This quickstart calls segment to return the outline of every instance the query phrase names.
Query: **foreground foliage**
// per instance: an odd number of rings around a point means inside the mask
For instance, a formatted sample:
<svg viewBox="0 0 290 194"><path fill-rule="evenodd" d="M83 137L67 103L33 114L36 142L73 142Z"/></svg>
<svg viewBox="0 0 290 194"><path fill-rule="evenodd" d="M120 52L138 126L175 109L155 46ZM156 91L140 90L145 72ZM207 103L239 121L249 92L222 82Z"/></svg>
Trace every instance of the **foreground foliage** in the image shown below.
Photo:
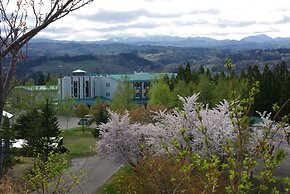
<svg viewBox="0 0 290 194"><path fill-rule="evenodd" d="M108 155L120 163L129 162L134 168L136 172L135 177L126 184L124 192L142 192L141 188L152 189L157 193L174 193L193 192L188 185L194 186L198 193L219 193L223 187L223 192L234 193L242 193L259 192L266 193L289 192L289 180L285 179L285 186L278 186L272 172L286 156L283 147L289 145L285 143L290 129L287 123L287 116L283 117L278 124L271 119L271 114L266 112L259 113L263 122L257 127L249 127L248 114L254 101L254 96L258 91L258 83L251 90L247 99L222 102L214 108L210 109L207 105L198 102L198 94L186 98L179 97L182 102L182 109L177 108L170 112L161 111L156 114L154 124L146 124L130 123L130 118L128 112L122 115L112 112L108 123L99 126L103 137L99 143L101 153ZM273 117L276 119L282 109L276 108L277 114ZM167 166L172 167L163 172L162 168ZM257 166L261 169L256 170Z"/></svg>
<svg viewBox="0 0 290 194"><path fill-rule="evenodd" d="M43 156L40 154L36 157L34 163L34 167L30 170L28 172L24 178L29 190L27 191L34 191L37 193L43 193L41 194L50 193L57 193L62 194L69 193L70 189L71 189L79 183L79 181L83 175L83 171L75 172L72 170L66 170L69 166L68 162L65 158L65 156L57 153L50 152L48 156L46 161L42 160Z"/></svg>

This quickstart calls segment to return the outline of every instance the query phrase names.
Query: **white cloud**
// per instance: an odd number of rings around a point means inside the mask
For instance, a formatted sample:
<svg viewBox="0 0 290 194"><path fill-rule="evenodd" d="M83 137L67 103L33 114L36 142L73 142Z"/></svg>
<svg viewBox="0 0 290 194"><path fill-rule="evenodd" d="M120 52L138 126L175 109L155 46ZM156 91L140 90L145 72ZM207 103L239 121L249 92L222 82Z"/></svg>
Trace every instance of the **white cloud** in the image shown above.
<svg viewBox="0 0 290 194"><path fill-rule="evenodd" d="M275 37L279 36L283 37L290 36L290 3L285 0L268 1L262 0L245 0L241 1L223 0L216 1L210 0L126 0L119 1L113 0L102 1L97 0L90 5L86 6L81 9L57 22L40 34L43 37L49 34L49 38L81 40L95 40L119 36L137 36L160 35L186 36L205 36L220 39L240 39L246 36L264 33L270 36ZM63 35L69 31L66 29L70 29L70 33L65 36Z"/></svg>

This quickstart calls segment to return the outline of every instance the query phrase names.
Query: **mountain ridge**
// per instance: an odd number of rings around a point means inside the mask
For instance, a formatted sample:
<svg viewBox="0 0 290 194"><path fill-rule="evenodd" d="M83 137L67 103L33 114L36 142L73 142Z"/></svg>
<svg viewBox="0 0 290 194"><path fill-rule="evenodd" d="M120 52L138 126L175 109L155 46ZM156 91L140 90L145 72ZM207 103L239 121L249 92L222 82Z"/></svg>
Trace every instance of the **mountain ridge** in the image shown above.
<svg viewBox="0 0 290 194"><path fill-rule="evenodd" d="M110 38L106 40L94 41L65 41L61 40L39 39L36 38L31 41L32 44L49 43L61 44L66 43L85 44L83 45L92 44L106 45L111 44L124 44L136 46L142 46L146 45L151 46L167 46L184 47L207 48L233 49L237 50L254 49L269 49L286 48L290 48L290 37L286 37L284 38L280 37L272 38L263 33L258 35L245 37L240 40L232 40L228 39L220 40L215 39L206 37L189 37L167 36L159 36L137 37L120 37Z"/></svg>

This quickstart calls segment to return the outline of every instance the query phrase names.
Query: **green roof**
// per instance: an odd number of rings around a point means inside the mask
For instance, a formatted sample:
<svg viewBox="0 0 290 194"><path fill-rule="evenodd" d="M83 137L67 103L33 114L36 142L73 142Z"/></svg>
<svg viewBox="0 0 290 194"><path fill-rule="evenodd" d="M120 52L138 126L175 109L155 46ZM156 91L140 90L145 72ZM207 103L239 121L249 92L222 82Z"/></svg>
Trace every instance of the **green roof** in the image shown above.
<svg viewBox="0 0 290 194"><path fill-rule="evenodd" d="M159 79L162 75L163 76L167 74L170 78L173 74L171 73L136 73L132 74L127 74L113 75L109 75L109 77L118 81L122 81L137 82L151 81Z"/></svg>

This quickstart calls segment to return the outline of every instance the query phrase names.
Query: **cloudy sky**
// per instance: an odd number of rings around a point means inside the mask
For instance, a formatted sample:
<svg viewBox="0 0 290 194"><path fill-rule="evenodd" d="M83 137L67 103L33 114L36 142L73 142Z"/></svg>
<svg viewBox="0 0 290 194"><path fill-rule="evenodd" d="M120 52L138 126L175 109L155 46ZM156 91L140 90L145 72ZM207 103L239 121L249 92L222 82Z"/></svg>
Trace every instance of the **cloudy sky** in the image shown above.
<svg viewBox="0 0 290 194"><path fill-rule="evenodd" d="M46 38L64 40L98 40L116 37L155 36L165 35L187 37L194 37L198 36L209 37L217 39L234 39L238 40L247 36L261 34L266 34L271 37L290 37L290 0L194 0L96 0L91 4L86 6L57 22L38 35L39 38Z"/></svg>

